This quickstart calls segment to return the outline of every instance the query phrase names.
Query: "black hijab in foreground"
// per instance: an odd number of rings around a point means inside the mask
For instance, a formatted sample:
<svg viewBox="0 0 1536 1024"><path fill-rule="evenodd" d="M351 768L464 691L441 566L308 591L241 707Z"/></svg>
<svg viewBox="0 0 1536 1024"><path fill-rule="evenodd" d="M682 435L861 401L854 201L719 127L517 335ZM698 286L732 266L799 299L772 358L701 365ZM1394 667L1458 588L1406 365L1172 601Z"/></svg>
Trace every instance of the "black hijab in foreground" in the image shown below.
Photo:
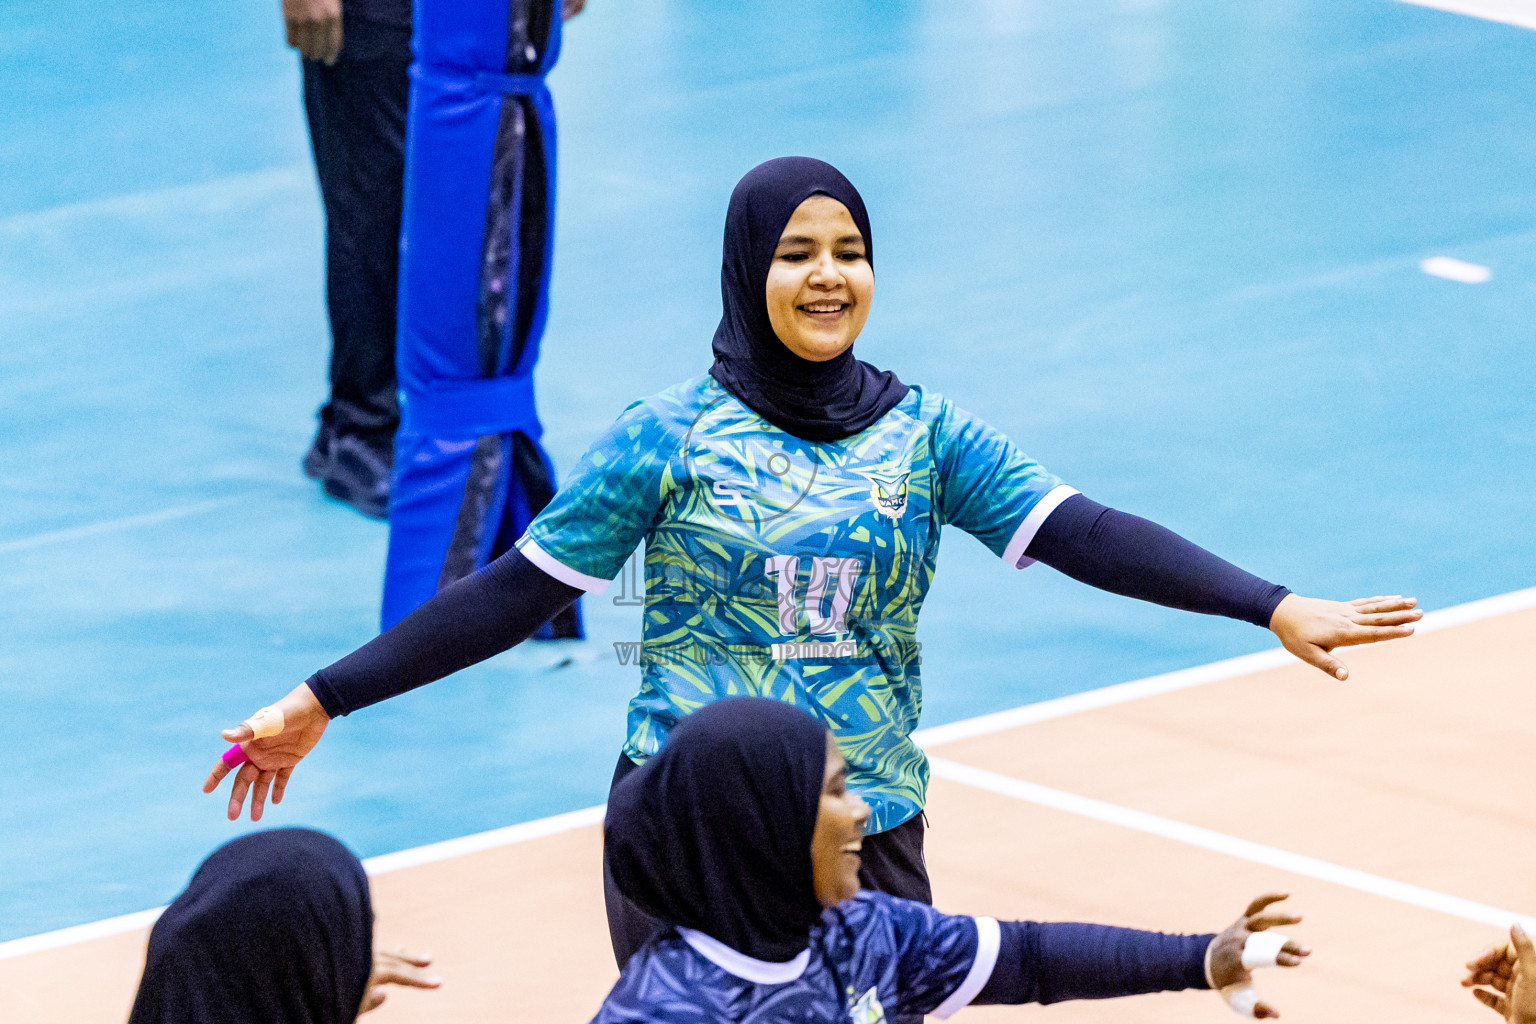
<svg viewBox="0 0 1536 1024"><path fill-rule="evenodd" d="M811 849L826 764L826 729L801 708L763 698L732 698L715 702L685 717L670 733L662 750L621 782L610 796L605 825L605 855L619 891L654 917L705 933L745 955L775 963L791 960L807 946L809 933L823 911L814 890Z"/></svg>
<svg viewBox="0 0 1536 1024"><path fill-rule="evenodd" d="M356 1019L372 968L372 915L368 883L360 862L338 840L307 829L280 829L254 833L227 843L204 860L187 887L157 920L150 937L146 965L129 1024L350 1024Z"/></svg>
<svg viewBox="0 0 1536 1024"><path fill-rule="evenodd" d="M716 361L709 372L726 390L771 423L800 438L817 442L841 440L867 428L898 404L908 389L895 375L855 359L851 349L826 362L808 361L793 354L774 333L767 312L765 285L779 237L796 208L810 196L822 194L841 202L849 211L864 240L868 261L873 264L872 234L862 198L850 182L830 164L806 157L783 157L759 165L742 178L731 195L726 221L721 279L723 314L712 343Z"/></svg>

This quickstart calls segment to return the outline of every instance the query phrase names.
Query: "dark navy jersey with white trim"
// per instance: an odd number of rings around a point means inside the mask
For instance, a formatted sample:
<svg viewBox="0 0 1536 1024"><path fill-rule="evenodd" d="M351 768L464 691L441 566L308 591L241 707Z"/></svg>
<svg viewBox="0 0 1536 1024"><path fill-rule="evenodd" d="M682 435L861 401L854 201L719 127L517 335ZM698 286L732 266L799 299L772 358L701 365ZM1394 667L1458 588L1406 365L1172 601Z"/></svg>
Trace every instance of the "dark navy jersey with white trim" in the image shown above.
<svg viewBox="0 0 1536 1024"><path fill-rule="evenodd" d="M1210 987L1203 962L1215 934L1179 935L1084 923L1047 923L945 915L926 905L866 891L824 914L805 950L786 964L757 961L689 929L670 929L659 934L631 958L591 1024L888 1024L925 1015L946 1018L970 1004L1048 1003Z"/></svg>
<svg viewBox="0 0 1536 1024"><path fill-rule="evenodd" d="M827 913L812 933L808 950L787 965L757 962L700 937L672 930L653 940L632 958L591 1024L811 1024L815 1022L867 1024L924 1014L948 1015L970 1000L984 987L997 953L998 924L990 919L943 915L927 906L876 893L863 893Z"/></svg>

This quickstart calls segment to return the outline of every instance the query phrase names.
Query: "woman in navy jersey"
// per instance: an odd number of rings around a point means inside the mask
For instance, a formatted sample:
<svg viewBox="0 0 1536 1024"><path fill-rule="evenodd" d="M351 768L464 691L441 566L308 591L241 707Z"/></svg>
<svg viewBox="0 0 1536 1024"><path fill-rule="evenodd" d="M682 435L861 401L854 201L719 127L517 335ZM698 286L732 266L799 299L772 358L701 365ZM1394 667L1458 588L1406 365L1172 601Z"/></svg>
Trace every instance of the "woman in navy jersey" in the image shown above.
<svg viewBox="0 0 1536 1024"><path fill-rule="evenodd" d="M787 1021L868 1024L932 1015L944 1018L972 1003L1042 1003L1194 988L1251 991L1242 956L1250 935L1300 919L1262 910L1280 896L1256 899L1243 917L1219 934L1173 935L1088 924L997 921L987 917L947 916L926 905L859 889L858 869L867 805L846 786L846 767L827 729L781 702L749 698L718 701L678 725L664 750L616 787L608 808L604 853L621 891L665 924L628 962L592 1024L750 1024ZM1293 940L1274 936L1274 963L1296 967L1310 951ZM1273 1008L1251 997L1242 1007L1254 1018L1279 1016Z"/></svg>
<svg viewBox="0 0 1536 1024"><path fill-rule="evenodd" d="M861 865L866 887L925 902L931 898L922 849L928 762L913 740L923 697L915 627L936 568L943 525L968 531L1013 569L1040 561L1092 586L1177 608L1237 618L1272 630L1291 652L1342 680L1347 672L1332 648L1407 636L1419 614L1412 599L1385 596L1346 603L1306 598L1256 577L1151 522L1101 506L1056 478L995 430L946 399L853 357L874 296L873 237L862 197L834 167L792 156L764 163L738 182L727 213L721 278L723 307L710 370L632 405L591 449L513 550L478 573L452 584L385 634L315 675L279 702L281 732L256 738L251 724L224 731L234 744L204 783L209 793L242 758L227 809L237 819L248 792L259 819L270 787L274 802L331 719L442 677L518 644L583 592L602 592L641 542L645 547L645 603L639 689L629 707L627 739L616 763L615 782L661 749L670 731L702 705L732 695L767 695L797 706L833 731L848 766L849 784L871 805ZM621 964L650 935L655 923L608 885L610 932Z"/></svg>

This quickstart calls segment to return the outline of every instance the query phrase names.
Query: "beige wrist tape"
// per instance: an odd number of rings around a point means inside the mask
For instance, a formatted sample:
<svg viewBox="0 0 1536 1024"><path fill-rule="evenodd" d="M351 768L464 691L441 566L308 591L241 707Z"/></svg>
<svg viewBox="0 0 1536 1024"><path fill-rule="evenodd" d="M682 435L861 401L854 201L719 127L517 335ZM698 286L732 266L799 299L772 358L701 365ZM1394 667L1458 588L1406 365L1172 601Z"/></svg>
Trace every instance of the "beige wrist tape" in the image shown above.
<svg viewBox="0 0 1536 1024"><path fill-rule="evenodd" d="M260 709L246 720L244 724L252 728L255 740L280 734L284 728L284 716L282 711L274 706L268 706Z"/></svg>

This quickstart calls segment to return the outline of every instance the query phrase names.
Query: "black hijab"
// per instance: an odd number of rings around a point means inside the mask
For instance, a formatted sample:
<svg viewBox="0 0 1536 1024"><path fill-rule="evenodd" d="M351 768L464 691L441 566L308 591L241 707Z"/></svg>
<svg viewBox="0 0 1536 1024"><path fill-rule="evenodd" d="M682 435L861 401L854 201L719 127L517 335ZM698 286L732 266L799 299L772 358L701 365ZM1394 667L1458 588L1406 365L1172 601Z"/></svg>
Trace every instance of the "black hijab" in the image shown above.
<svg viewBox="0 0 1536 1024"><path fill-rule="evenodd" d="M734 698L717 701L685 717L670 733L662 750L616 786L606 810L605 857L620 892L664 922L699 930L749 957L778 963L790 960L803 950L822 910L814 889L811 849L826 764L826 728L803 710L768 698Z"/></svg>
<svg viewBox="0 0 1536 1024"><path fill-rule="evenodd" d="M225 844L203 861L188 886L159 918L150 935L146 965L129 1024L350 1024L356 1019L372 967L372 915L368 882L360 862L338 840L307 829L279 829L253 833Z"/></svg>
<svg viewBox="0 0 1536 1024"><path fill-rule="evenodd" d="M799 438L817 442L841 440L867 428L898 404L908 389L895 375L855 359L851 348L830 361L816 362L799 358L784 345L771 327L766 304L766 281L779 237L796 208L810 196L822 194L843 203L863 236L868 260L873 265L872 235L862 198L850 182L830 164L806 157L783 157L759 165L741 179L731 195L726 221L721 276L723 315L712 342L715 360L710 373L726 390L771 423Z"/></svg>

